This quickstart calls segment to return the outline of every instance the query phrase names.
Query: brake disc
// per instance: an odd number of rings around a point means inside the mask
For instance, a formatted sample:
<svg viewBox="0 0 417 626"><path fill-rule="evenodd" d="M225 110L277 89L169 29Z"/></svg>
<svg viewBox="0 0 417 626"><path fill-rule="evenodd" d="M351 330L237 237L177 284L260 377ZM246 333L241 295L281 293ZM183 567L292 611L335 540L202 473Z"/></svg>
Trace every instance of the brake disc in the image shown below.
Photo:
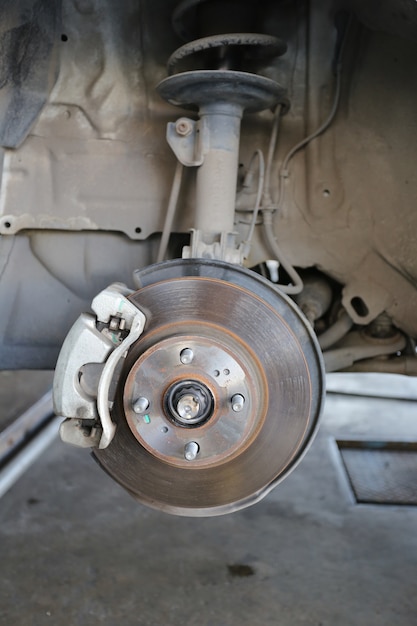
<svg viewBox="0 0 417 626"><path fill-rule="evenodd" d="M293 468L305 451L315 432L323 398L324 376L320 351L309 325L292 301L257 274L222 262L197 260L177 260L150 267L135 276L140 288L128 298L146 314L147 322L142 337L131 347L119 384L111 419L117 424L115 437L108 448L93 453L102 467L138 500L158 509L181 515L200 516L218 515L240 509L259 500Z"/></svg>

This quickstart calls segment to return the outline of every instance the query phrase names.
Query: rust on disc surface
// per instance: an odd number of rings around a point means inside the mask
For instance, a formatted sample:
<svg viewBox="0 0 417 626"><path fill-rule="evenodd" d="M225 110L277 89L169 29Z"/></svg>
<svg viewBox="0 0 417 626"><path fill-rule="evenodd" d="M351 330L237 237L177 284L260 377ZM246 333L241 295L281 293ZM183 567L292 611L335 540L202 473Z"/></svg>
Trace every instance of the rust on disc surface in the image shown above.
<svg viewBox="0 0 417 626"><path fill-rule="evenodd" d="M287 298L260 279L245 270L237 270L240 276L247 274L244 282L255 285L257 291L213 277L183 276L146 285L132 295L131 299L147 316L146 330L128 354L112 416L117 425L116 435L108 449L95 451L94 455L102 467L139 501L167 512L191 516L218 515L242 508L259 499L291 469L304 451L317 424L323 392L323 374L320 357L308 325ZM247 427L241 439L223 453L215 454L215 438L210 442L212 452L208 462L182 462L174 448L163 448L159 454L152 454L152 445L159 446L159 438L141 442L141 436L147 438L146 430L134 435L134 421L129 412L133 386L140 376L134 376L135 367L159 346L175 344L183 336L185 344L193 342L198 346L211 341L233 355L246 374L250 390L251 414L246 416ZM186 433L191 441L220 424L226 433L231 414L220 408L225 405L218 401L212 418L200 427L187 429L176 426L180 438ZM158 419L166 420L162 403L159 408ZM183 376L193 377L192 363ZM182 376L180 369L172 374L173 380ZM195 376L202 378L201 370ZM260 297L264 290L267 298Z"/></svg>

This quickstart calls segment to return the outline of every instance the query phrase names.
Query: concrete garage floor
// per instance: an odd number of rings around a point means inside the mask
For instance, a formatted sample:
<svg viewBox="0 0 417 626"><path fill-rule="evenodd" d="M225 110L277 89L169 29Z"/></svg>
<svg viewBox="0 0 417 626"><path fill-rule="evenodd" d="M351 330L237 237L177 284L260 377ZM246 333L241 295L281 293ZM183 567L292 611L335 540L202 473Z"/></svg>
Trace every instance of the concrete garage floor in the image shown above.
<svg viewBox="0 0 417 626"><path fill-rule="evenodd" d="M49 390L52 384L53 377L53 373L49 371L34 371L20 370L18 371L0 371L0 431L6 428L15 419L26 410L41 396Z"/></svg>
<svg viewBox="0 0 417 626"><path fill-rule="evenodd" d="M287 480L258 505L226 517L206 519L171 517L137 504L97 467L87 452L71 448L56 441L0 501L0 625L17 625L142 626L374 626L415 625L417 621L417 508L354 504L333 438L417 439L416 402L353 397L332 392L328 397L321 430L306 458ZM383 390L416 398L416 382L370 382L370 394ZM358 390L350 378L345 386L333 378L330 387L334 390Z"/></svg>

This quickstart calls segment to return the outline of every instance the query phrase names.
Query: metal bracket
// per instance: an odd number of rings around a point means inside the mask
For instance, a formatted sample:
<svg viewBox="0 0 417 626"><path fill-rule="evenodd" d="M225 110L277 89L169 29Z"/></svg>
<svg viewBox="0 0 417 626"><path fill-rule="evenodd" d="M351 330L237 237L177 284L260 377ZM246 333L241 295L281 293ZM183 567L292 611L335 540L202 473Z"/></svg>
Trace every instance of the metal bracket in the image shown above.
<svg viewBox="0 0 417 626"><path fill-rule="evenodd" d="M204 139L202 129L199 121L195 121L188 118L183 117L178 119L175 123L169 122L167 126L167 130L166 139L178 160L186 167L194 167L202 165L204 158Z"/></svg>
<svg viewBox="0 0 417 626"><path fill-rule="evenodd" d="M191 240L189 246L184 246L181 257L185 259L194 258L215 259L225 261L229 263L240 265L243 263L243 252L242 247L236 248L235 243L236 234L222 232L219 237L219 241L209 242L204 241L204 233L197 229L191 229Z"/></svg>

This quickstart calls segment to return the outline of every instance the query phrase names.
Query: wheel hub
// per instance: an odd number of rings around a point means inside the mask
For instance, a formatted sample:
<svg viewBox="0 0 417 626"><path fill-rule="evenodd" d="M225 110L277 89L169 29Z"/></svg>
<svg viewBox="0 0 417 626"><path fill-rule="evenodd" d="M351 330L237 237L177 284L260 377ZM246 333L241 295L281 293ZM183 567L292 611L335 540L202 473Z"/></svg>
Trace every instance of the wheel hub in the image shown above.
<svg viewBox="0 0 417 626"><path fill-rule="evenodd" d="M266 385L258 368L252 361L252 355L245 352L244 346L239 346L235 339L221 328L215 328L203 322L191 323L188 327L192 334L168 337L159 341L143 353L134 364L127 377L124 390L124 413L131 432L141 445L153 455L168 463L181 467L187 466L185 452L187 446L191 441L198 445L198 454L194 459L197 467L217 465L243 449L254 434L263 416L262 411L253 407L261 407L261 398L267 394ZM139 398L147 398L146 410L139 414L134 410ZM193 360L188 363L181 362L181 355L186 349L193 353ZM236 410L236 397L244 398L241 409ZM215 336L222 337L222 344ZM179 332L186 330L180 325ZM175 330L176 325L172 325L171 332Z"/></svg>
<svg viewBox="0 0 417 626"><path fill-rule="evenodd" d="M208 387L196 381L182 381L174 384L168 391L166 397L166 403L167 413L175 423L188 427L197 426L204 422L211 416L214 402L213 397Z"/></svg>

